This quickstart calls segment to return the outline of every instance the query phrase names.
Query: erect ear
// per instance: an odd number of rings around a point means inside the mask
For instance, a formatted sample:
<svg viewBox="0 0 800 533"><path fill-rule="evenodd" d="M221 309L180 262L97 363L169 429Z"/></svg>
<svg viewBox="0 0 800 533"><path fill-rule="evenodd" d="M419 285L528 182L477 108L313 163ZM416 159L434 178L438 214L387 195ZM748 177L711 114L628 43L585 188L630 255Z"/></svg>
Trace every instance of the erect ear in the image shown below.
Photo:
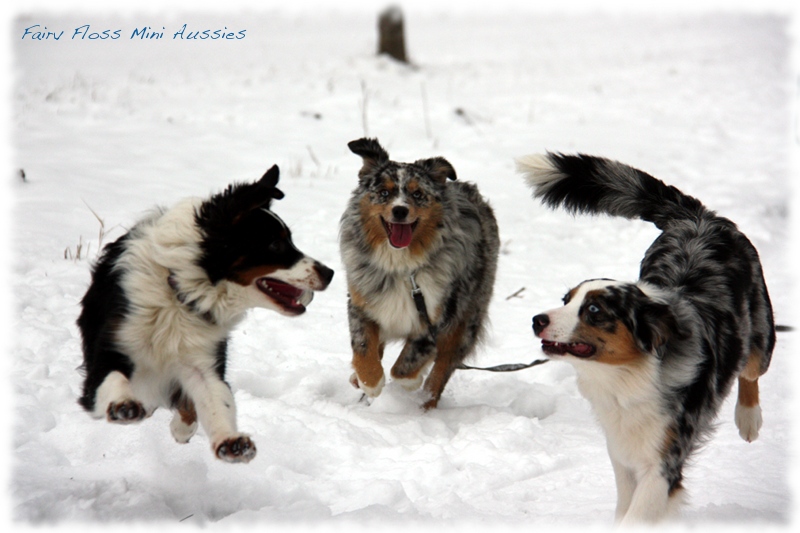
<svg viewBox="0 0 800 533"><path fill-rule="evenodd" d="M389 161L389 155L376 139L366 138L362 138L348 143L349 149L357 155L361 156L363 160L363 164L362 168L359 172L359 177L363 177L378 167Z"/></svg>
<svg viewBox="0 0 800 533"><path fill-rule="evenodd" d="M279 169L277 165L270 167L256 184L258 193L258 196L267 198L267 202L271 199L281 199L284 197L284 193L275 187L279 180Z"/></svg>
<svg viewBox="0 0 800 533"><path fill-rule="evenodd" d="M275 187L279 179L279 167L273 164L257 182L249 184L230 185L225 194L230 211L230 219L233 224L237 224L245 215L258 208L269 208L273 199L280 199L284 198L284 193Z"/></svg>
<svg viewBox="0 0 800 533"><path fill-rule="evenodd" d="M456 173L454 167L445 159L441 157L436 157L417 161L414 164L421 167L429 173L434 180L443 184L448 179L453 180L457 179Z"/></svg>

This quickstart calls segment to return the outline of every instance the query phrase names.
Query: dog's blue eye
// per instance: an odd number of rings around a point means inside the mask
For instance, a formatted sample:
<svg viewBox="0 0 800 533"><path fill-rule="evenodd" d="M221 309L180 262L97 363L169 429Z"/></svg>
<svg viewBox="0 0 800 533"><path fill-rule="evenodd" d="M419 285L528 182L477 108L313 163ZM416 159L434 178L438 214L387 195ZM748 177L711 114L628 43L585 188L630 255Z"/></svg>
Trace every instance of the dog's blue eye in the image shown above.
<svg viewBox="0 0 800 533"><path fill-rule="evenodd" d="M379 196L383 198L389 197L390 193L387 189L383 189L379 191Z"/></svg>
<svg viewBox="0 0 800 533"><path fill-rule="evenodd" d="M591 304L587 307L587 311L592 314L595 314L600 312L600 308L596 305L595 304Z"/></svg>
<svg viewBox="0 0 800 533"><path fill-rule="evenodd" d="M411 196L415 199L418 200L424 197L423 193L421 191L417 190L418 191L414 191Z"/></svg>

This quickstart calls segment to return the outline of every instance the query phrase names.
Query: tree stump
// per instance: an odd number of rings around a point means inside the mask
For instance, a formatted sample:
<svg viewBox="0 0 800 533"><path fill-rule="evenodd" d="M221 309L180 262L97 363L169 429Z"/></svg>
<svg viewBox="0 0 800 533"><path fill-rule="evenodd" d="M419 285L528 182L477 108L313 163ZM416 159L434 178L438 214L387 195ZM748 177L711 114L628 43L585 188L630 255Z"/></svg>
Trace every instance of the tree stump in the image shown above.
<svg viewBox="0 0 800 533"><path fill-rule="evenodd" d="M390 6L383 11L379 16L378 26L379 32L379 41L378 54L386 54L400 62L407 63L404 34L404 26L402 10L396 6Z"/></svg>

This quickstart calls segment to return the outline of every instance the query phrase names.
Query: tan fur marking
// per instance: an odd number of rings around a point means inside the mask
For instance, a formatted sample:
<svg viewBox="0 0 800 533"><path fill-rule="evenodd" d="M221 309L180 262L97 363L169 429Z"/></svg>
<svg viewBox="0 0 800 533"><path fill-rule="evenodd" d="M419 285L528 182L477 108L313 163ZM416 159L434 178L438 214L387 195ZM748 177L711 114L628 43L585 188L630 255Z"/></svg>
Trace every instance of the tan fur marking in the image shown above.
<svg viewBox="0 0 800 533"><path fill-rule="evenodd" d="M356 307L363 309L368 307L366 298L358 291L354 285L350 284L348 287L349 296L352 304Z"/></svg>
<svg viewBox="0 0 800 533"><path fill-rule="evenodd" d="M759 388L757 379L755 380L750 380L740 375L738 382L738 403L745 407L756 407L759 403Z"/></svg>
<svg viewBox="0 0 800 533"><path fill-rule="evenodd" d="M569 302L573 299L579 288L580 287L575 287L568 292L565 298L565 301Z"/></svg>
<svg viewBox="0 0 800 533"><path fill-rule="evenodd" d="M376 387L383 376L383 370L381 362L383 355L384 346L380 341L379 328L377 324L371 321L365 321L365 327L366 345L363 349L359 348L354 350L352 361L352 365L359 379L368 387Z"/></svg>
<svg viewBox="0 0 800 533"><path fill-rule="evenodd" d="M762 357L761 351L752 351L745 366L740 373L738 381L738 403L744 407L754 407L759 405L759 391L758 378L762 372L760 372Z"/></svg>
<svg viewBox="0 0 800 533"><path fill-rule="evenodd" d="M370 247L375 249L382 245L388 238L381 219L385 206L372 204L368 196L365 196L360 203L360 208L361 218L366 240Z"/></svg>
<svg viewBox="0 0 800 533"><path fill-rule="evenodd" d="M751 353L745 366L740 375L741 377L750 381L755 381L761 376L761 367L763 355L761 352L756 350Z"/></svg>
<svg viewBox="0 0 800 533"><path fill-rule="evenodd" d="M414 257L418 257L426 252L434 242L438 234L438 229L443 217L443 212L441 204L434 204L425 208L420 208L410 205L408 219L417 222L413 233L412 240L408 248L410 254ZM383 222L392 219L392 204L373 204L368 196L364 196L360 202L361 219L365 233L366 240L371 248L375 249L385 243L389 239ZM389 180L385 187L390 190L395 186ZM414 191L410 184L409 190Z"/></svg>
<svg viewBox="0 0 800 533"><path fill-rule="evenodd" d="M574 342L585 342L593 345L598 349L593 359L598 362L614 365L621 365L634 363L640 360L643 356L637 345L631 333L619 320L614 333L582 324L575 331Z"/></svg>
<svg viewBox="0 0 800 533"><path fill-rule="evenodd" d="M190 426L196 422L197 422L197 415L193 403L190 401L185 404L186 407L182 407L178 409L181 420L185 425Z"/></svg>
<svg viewBox="0 0 800 533"><path fill-rule="evenodd" d="M422 407L426 410L436 407L447 382L453 371L453 356L461 345L463 337L464 328L463 324L459 324L456 328L445 334L440 335L437 341L437 352L433 367L427 379L424 387L431 395L431 399L426 402Z"/></svg>
<svg viewBox="0 0 800 533"><path fill-rule="evenodd" d="M414 231L413 238L409 248L411 255L417 257L425 253L431 246L438 235L439 227L443 217L443 210L441 204L436 203L426 208L420 208L412 209L411 216L416 217L417 225Z"/></svg>

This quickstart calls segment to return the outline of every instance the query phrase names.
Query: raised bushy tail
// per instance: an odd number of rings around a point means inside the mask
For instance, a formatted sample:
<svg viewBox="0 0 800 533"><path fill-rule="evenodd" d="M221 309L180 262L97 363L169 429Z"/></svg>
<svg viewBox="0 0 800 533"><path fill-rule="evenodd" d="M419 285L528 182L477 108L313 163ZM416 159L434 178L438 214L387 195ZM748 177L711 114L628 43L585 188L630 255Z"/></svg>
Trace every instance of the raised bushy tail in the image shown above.
<svg viewBox="0 0 800 533"><path fill-rule="evenodd" d="M632 219L640 219L651 222L663 230L673 220L697 219L709 213L699 200L687 195L644 172L621 163L603 158L585 155L566 155L554 153L525 156L517 159L517 168L534 191L534 195L551 208L562 207L573 213L607 214Z"/></svg>

